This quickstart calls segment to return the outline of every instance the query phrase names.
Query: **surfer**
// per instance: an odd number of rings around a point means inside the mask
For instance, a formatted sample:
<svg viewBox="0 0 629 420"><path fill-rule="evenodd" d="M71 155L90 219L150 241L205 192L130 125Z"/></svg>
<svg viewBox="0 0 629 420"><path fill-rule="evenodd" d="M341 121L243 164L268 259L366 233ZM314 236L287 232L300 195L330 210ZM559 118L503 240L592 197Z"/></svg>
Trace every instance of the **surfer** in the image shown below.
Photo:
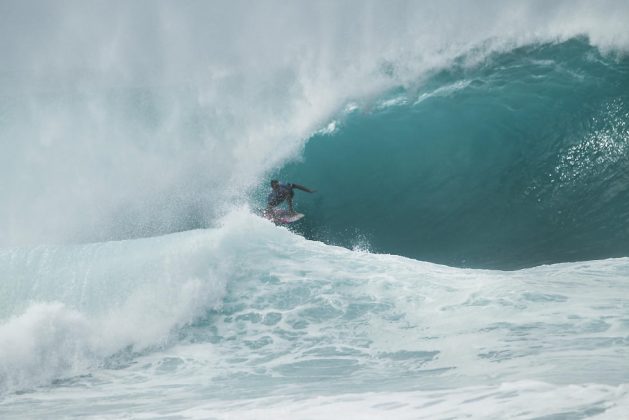
<svg viewBox="0 0 629 420"><path fill-rule="evenodd" d="M294 193L293 189L298 189L310 193L314 192L317 190L312 190L301 185L293 183L281 183L277 180L271 180L271 186L272 190L269 194L267 200L267 212L271 212L272 209L287 200L289 211L294 214L292 200Z"/></svg>

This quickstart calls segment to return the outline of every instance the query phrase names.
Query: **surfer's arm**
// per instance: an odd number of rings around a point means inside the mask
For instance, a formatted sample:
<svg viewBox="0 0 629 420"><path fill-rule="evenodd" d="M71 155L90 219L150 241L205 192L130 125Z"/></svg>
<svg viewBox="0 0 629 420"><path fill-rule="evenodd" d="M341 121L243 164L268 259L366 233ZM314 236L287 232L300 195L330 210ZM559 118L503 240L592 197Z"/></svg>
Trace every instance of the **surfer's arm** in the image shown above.
<svg viewBox="0 0 629 420"><path fill-rule="evenodd" d="M307 192L312 193L316 192L316 190L312 190L308 188L298 184L293 184L295 183L291 184L292 188L296 188L303 191Z"/></svg>

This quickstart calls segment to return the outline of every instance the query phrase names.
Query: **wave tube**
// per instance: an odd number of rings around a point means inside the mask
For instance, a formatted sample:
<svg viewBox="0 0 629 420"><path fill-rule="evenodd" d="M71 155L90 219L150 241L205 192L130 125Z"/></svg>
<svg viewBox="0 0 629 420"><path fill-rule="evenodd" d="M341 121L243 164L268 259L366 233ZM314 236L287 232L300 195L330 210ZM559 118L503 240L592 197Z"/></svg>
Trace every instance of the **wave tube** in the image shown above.
<svg viewBox="0 0 629 420"><path fill-rule="evenodd" d="M562 43L533 45L493 55L469 67L465 58L415 85L400 88L370 102L351 102L337 120L309 141L300 160L284 166L275 176L320 190L317 195L297 195L297 209L307 215L300 230L309 237L351 247L368 245L371 250L457 266L513 269L548 263L626 256L629 252L629 180L626 169L629 165L629 61L626 56L602 55L582 38Z"/></svg>

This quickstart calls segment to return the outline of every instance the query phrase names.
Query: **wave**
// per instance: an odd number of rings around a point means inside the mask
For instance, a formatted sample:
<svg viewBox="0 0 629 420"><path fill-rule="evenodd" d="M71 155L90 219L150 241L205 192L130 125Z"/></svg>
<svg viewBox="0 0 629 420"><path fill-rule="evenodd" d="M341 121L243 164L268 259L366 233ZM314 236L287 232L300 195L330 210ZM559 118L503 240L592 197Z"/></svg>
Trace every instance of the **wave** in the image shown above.
<svg viewBox="0 0 629 420"><path fill-rule="evenodd" d="M626 256L629 252L626 226L629 221L629 186L625 169L629 163L629 62L625 56L603 55L581 38L565 42L533 45L495 54L471 66L464 64L466 59L413 85L397 89L370 102L353 103L331 128L310 138L300 161L288 163L275 176L319 189L319 197L300 197L299 209L307 215L301 230L310 238L351 247L359 240L368 243L371 250L457 266L511 269L552 263Z"/></svg>
<svg viewBox="0 0 629 420"><path fill-rule="evenodd" d="M625 23L628 13L626 2L528 2L515 8L498 1L487 1L482 8L462 2L435 4L345 2L341 4L302 5L277 2L253 5L248 2L196 3L181 7L167 1L108 2L89 6L70 0L52 5L45 2L4 5L0 18L0 54L6 64L0 74L0 156L3 179L12 179L0 188L0 246L93 242L149 236L208 226L245 197L265 176L296 156L308 139L350 101L376 97L398 86L407 86L454 65L463 56L468 65L480 62L493 53L546 42L558 42L584 35L594 47L612 54L623 54L629 47Z"/></svg>

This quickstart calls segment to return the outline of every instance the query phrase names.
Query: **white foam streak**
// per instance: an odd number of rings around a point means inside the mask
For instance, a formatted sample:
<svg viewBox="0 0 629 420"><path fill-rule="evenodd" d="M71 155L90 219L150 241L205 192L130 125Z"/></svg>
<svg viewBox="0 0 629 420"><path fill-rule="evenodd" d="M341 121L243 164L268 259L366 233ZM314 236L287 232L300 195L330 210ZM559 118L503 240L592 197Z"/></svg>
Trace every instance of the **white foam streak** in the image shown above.
<svg viewBox="0 0 629 420"><path fill-rule="evenodd" d="M400 392L353 394L349 393L336 396L318 396L288 402L279 398L268 398L217 404L204 404L181 413L188 418L201 419L210 416L219 419L256 419L263 418L286 419L320 419L343 418L377 419L389 418L404 419L449 419L456 418L479 419L526 419L542 417L563 416L578 417L595 415L597 419L615 419L618 414L622 417L629 407L629 391L625 385L616 387L595 384L559 386L533 381L523 381L488 387L471 387L454 390L423 392Z"/></svg>

